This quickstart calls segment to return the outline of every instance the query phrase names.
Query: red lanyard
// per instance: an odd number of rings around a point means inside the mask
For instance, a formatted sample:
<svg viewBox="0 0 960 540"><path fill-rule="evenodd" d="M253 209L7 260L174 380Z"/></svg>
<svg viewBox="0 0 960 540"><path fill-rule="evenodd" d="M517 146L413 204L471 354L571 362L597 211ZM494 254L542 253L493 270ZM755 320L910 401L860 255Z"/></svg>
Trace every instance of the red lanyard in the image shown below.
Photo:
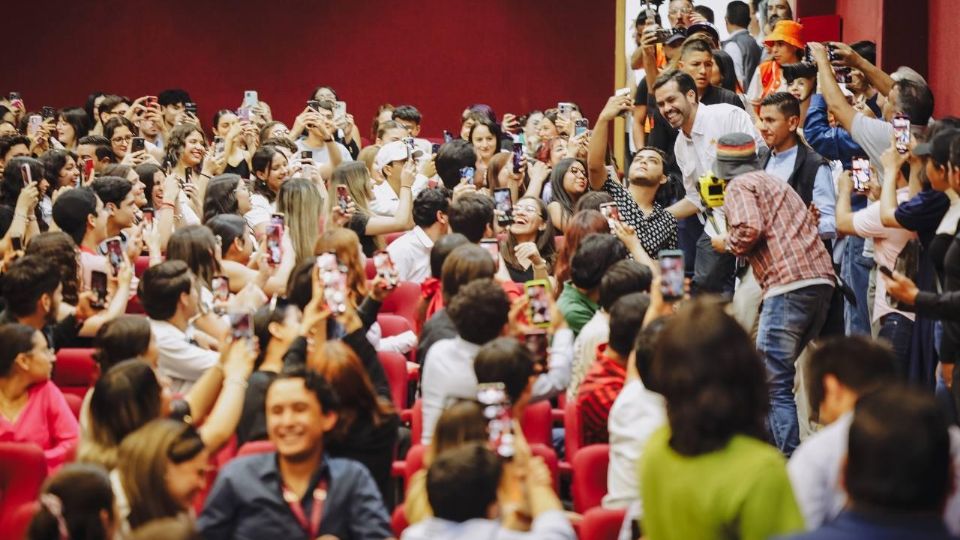
<svg viewBox="0 0 960 540"><path fill-rule="evenodd" d="M320 481L316 488L313 491L313 502L310 520L308 521L301 503L299 496L284 485L282 487L283 497L292 512L302 528L306 531L311 539L316 538L319 533L320 523L322 519L324 505L327 493L327 482L325 479Z"/></svg>

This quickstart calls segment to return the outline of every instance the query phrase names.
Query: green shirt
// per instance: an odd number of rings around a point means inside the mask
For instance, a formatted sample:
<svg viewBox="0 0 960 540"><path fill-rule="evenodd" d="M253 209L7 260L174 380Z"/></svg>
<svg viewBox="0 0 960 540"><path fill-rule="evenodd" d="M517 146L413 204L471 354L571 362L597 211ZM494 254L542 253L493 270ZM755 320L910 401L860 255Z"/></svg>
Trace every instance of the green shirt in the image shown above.
<svg viewBox="0 0 960 540"><path fill-rule="evenodd" d="M583 326L590 320L599 308L598 304L593 301L570 282L572 281L567 281L557 301L558 307L575 336L578 335Z"/></svg>
<svg viewBox="0 0 960 540"><path fill-rule="evenodd" d="M683 456L669 446L670 427L663 427L650 438L639 464L641 495L644 507L642 526L644 537L649 540L713 540L720 539L765 540L773 536L804 530L804 522L794 497L785 466L785 460L776 449L756 439L740 435L734 436L723 449L693 457Z"/></svg>

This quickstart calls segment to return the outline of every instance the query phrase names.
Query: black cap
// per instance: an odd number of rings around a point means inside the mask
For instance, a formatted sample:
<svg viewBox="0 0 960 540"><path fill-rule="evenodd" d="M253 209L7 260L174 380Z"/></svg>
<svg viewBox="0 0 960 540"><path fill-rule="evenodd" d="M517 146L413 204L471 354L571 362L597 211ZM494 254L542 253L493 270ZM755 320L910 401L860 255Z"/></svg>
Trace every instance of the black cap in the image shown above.
<svg viewBox="0 0 960 540"><path fill-rule="evenodd" d="M932 140L917 145L913 150L913 154L918 157L929 156L939 165L946 165L949 161L951 143L960 136L960 129L946 129L937 133Z"/></svg>

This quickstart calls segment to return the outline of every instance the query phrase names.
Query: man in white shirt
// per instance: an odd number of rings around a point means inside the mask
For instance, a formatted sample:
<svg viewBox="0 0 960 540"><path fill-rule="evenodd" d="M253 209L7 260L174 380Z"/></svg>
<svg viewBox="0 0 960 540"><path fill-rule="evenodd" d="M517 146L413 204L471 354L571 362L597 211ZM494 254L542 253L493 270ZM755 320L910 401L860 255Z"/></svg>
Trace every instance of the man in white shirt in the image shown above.
<svg viewBox="0 0 960 540"><path fill-rule="evenodd" d="M369 203L370 210L377 214L391 216L395 214L399 205L399 194L401 183L401 176L404 164L410 159L416 160L425 154L417 148L411 157L406 146L403 141L395 141L383 145L377 153L374 162L375 169L381 173L384 181L374 186L373 190L374 198ZM428 184L428 179L418 173L412 187L412 193L415 198Z"/></svg>
<svg viewBox="0 0 960 540"><path fill-rule="evenodd" d="M847 451L848 436L857 400L865 394L896 383L898 379L893 355L889 348L879 342L860 336L834 338L825 342L812 355L809 368L810 380L808 390L812 409L819 410L819 421L828 425L798 446L788 463L788 474L799 506L808 530L813 530L837 517L847 503L847 496L841 483L840 477ZM948 499L943 520L954 535L960 532L960 497L955 493ZM951 451L954 464L954 485L960 475L960 428L950 427Z"/></svg>
<svg viewBox="0 0 960 540"><path fill-rule="evenodd" d="M449 232L449 224L447 213L450 201L450 192L443 187L435 189L427 189L420 192L413 204L413 220L416 226L395 240L386 249L393 261L401 281L421 283L431 276L430 255L435 241Z"/></svg>
<svg viewBox="0 0 960 540"><path fill-rule="evenodd" d="M336 142L333 135L336 131L334 119L334 102L320 101L319 106L314 113L309 115L305 127L306 137L296 140L297 152L311 151L314 164L319 165L329 164L331 169L336 167L342 162L352 161L352 157L346 147Z"/></svg>
<svg viewBox="0 0 960 540"><path fill-rule="evenodd" d="M186 393L205 371L217 365L220 357L217 352L200 347L191 337L196 332L189 323L199 311L199 292L193 275L184 261L171 260L149 268L142 276L137 295L150 321L151 329L158 348L158 366L160 373L171 380L171 391L180 394Z"/></svg>
<svg viewBox="0 0 960 540"><path fill-rule="evenodd" d="M427 472L427 496L434 516L405 529L400 540L435 540L480 539L515 540L526 539L549 540L575 540L576 534L563 512L562 504L553 490L551 477L542 460L535 458L522 466L522 490L529 503L529 510L532 521L529 532L520 532L506 529L497 517L506 512L498 501L498 489L503 473L503 458L490 449L485 443L469 443L439 454Z"/></svg>
<svg viewBox="0 0 960 540"><path fill-rule="evenodd" d="M747 113L743 109L727 104L699 105L695 80L686 73L675 70L661 74L654 86L655 99L660 112L673 128L680 130L673 151L682 174L686 197L666 209L679 220L703 212L705 208L699 195L698 180L704 174L712 170L716 156L716 144L718 139L724 135L737 132L749 134L755 141L757 148L766 147L763 139ZM725 232L722 209L713 209L714 220L705 220L704 234L698 239L693 286L694 291L733 293L733 282L734 258L728 254L718 254L711 248L710 239Z"/></svg>

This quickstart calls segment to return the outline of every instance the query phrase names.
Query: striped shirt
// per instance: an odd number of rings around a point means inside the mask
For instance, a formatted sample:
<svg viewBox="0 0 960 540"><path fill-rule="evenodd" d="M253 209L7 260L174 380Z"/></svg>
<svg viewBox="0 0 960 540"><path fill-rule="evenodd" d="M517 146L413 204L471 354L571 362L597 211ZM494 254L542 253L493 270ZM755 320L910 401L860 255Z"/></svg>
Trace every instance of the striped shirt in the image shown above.
<svg viewBox="0 0 960 540"><path fill-rule="evenodd" d="M788 184L761 170L739 175L729 183L726 189L724 205L728 229L728 246L733 254L748 258L756 278L766 297L773 289L782 293L792 289L791 285L800 282L807 284L833 284L835 279L831 259L819 236L817 226L800 197Z"/></svg>
<svg viewBox="0 0 960 540"><path fill-rule="evenodd" d="M609 439L608 424L608 417L614 402L625 384L626 372L625 366L607 354L607 344L602 344L597 347L597 359L589 371L580 387L577 398L577 407L580 413L583 438L583 445L607 443Z"/></svg>

